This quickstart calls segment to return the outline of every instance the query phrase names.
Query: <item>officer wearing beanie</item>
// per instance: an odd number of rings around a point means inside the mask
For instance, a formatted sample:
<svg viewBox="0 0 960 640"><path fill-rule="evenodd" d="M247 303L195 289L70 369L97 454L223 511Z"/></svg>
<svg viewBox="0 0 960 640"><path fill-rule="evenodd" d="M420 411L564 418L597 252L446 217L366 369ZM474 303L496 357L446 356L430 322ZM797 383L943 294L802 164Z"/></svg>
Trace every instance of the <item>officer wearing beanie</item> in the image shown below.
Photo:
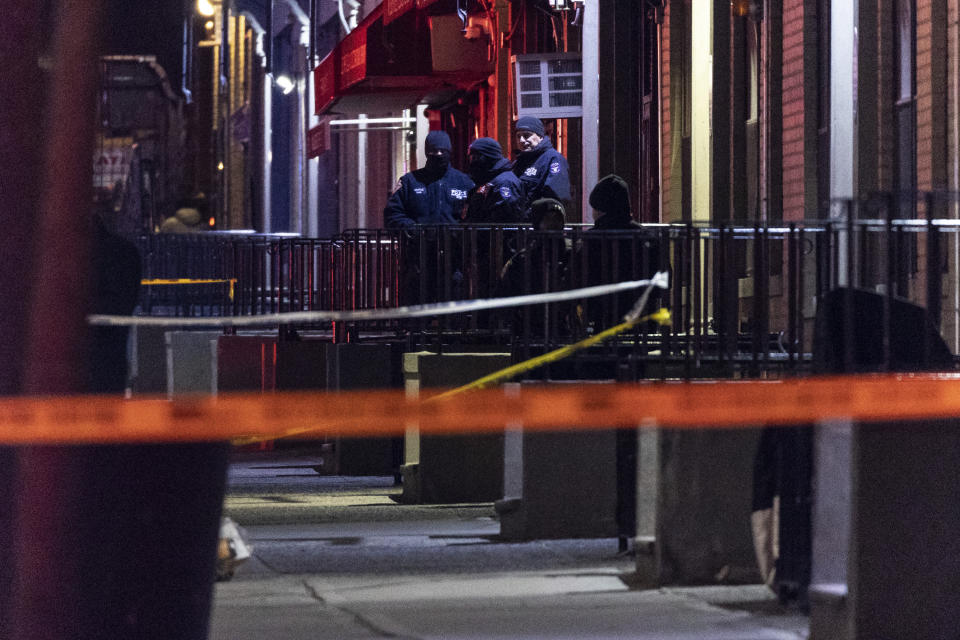
<svg viewBox="0 0 960 640"><path fill-rule="evenodd" d="M462 216L470 190L474 187L474 182L465 174L450 166L451 140L444 131L431 131L427 136L425 142L426 163L424 167L405 174L399 180L384 209L385 227L396 229L412 228L417 225L430 225L458 223Z"/></svg>
<svg viewBox="0 0 960 640"><path fill-rule="evenodd" d="M595 217L594 229L624 229L639 228L640 225L633 220L631 212L629 189L625 181L615 174L610 174L601 179L592 190L589 197L589 205L601 215Z"/></svg>
<svg viewBox="0 0 960 640"><path fill-rule="evenodd" d="M503 155L501 145L494 138L485 137L474 140L469 147L469 175L476 185L469 199L466 218L466 222L485 223L519 222L523 220L522 201L522 188L519 179L511 172L512 164Z"/></svg>
<svg viewBox="0 0 960 640"><path fill-rule="evenodd" d="M518 119L516 125L516 142L519 150L512 170L524 187L524 211L528 210L533 201L543 198L552 198L560 201L566 205L570 202L571 194L568 163L562 154L554 148L549 138L545 134L544 126L537 117L525 116Z"/></svg>

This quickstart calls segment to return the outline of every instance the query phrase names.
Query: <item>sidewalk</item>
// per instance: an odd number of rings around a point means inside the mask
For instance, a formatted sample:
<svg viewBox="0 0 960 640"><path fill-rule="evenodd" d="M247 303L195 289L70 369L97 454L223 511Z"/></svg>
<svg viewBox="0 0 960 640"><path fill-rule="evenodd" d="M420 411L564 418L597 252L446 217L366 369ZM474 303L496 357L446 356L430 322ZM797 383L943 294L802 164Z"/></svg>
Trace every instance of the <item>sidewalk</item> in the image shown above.
<svg viewBox="0 0 960 640"><path fill-rule="evenodd" d="M634 569L633 558L617 555L617 539L500 542L492 505L400 505L390 498L398 492L391 479L321 477L306 470L309 460L233 465L226 509L247 531L255 554L230 582L217 583L210 636L214 640L346 640L371 638L432 639L622 639L799 640L807 637L807 616L780 606L767 588L758 585L632 590L627 586Z"/></svg>
<svg viewBox="0 0 960 640"><path fill-rule="evenodd" d="M265 525L246 528L255 553L230 582L217 584L211 635L212 640L250 640L262 638L285 640L344 640L366 638L440 639L521 638L530 639L603 638L747 640L798 640L807 637L807 617L779 605L767 588L757 585L632 590L627 586L634 568L632 557L618 556L616 539L534 541L523 543L501 543L495 539L499 524L487 515L477 517L411 521Z"/></svg>
<svg viewBox="0 0 960 640"><path fill-rule="evenodd" d="M320 577L299 575L242 578L218 585L211 634L213 640L268 638L287 640L346 640L367 638L442 639L518 638L531 639L624 639L797 640L807 637L807 619L798 613L781 610L761 586L715 587L629 591L614 571L581 569L561 572L533 571L457 577L449 575Z"/></svg>

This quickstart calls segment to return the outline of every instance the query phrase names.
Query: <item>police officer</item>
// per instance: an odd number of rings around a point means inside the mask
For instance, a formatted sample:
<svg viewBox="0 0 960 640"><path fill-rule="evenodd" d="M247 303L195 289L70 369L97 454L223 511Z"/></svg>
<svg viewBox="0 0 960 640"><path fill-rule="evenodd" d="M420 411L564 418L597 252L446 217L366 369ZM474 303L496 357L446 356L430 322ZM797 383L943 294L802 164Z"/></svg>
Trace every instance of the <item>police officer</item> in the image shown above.
<svg viewBox="0 0 960 640"><path fill-rule="evenodd" d="M430 131L425 140L426 165L421 168L403 175L398 182L384 209L384 221L388 228L405 229L420 225L452 224L460 221L470 191L475 183L465 174L450 166L451 142L449 137L444 131Z"/></svg>
<svg viewBox="0 0 960 640"><path fill-rule="evenodd" d="M510 161L504 157L500 144L492 138L484 137L474 140L469 147L469 167L470 175L477 185L470 195L465 221L469 223L515 223L523 220L522 189L519 179L512 173ZM466 229L468 238L464 244L464 272L467 277L467 289L471 297L491 297L500 268L503 236L486 227ZM488 316L479 313L478 319L482 324Z"/></svg>
<svg viewBox="0 0 960 640"><path fill-rule="evenodd" d="M469 198L466 222L485 223L519 222L524 220L522 205L522 189L519 178L511 171L512 166L509 160L503 156L502 147L495 139L487 137L475 139L469 146L469 169L470 177L477 185Z"/></svg>
<svg viewBox="0 0 960 640"><path fill-rule="evenodd" d="M524 211L528 210L533 201L543 198L552 198L558 200L566 206L570 202L571 194L568 163L562 154L554 148L549 138L545 134L544 126L537 117L525 116L518 119L516 125L516 142L519 150L512 170L524 187Z"/></svg>

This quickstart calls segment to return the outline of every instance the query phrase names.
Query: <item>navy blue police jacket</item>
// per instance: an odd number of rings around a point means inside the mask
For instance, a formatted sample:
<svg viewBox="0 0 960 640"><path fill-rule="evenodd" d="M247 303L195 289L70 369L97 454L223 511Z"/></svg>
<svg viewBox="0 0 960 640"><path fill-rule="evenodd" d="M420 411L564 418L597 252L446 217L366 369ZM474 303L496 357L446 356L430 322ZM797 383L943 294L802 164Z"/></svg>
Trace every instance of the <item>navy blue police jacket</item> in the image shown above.
<svg viewBox="0 0 960 640"><path fill-rule="evenodd" d="M519 179L524 189L524 210L528 210L531 203L539 198L553 198L565 203L570 202L571 194L568 161L553 146L548 136L544 137L534 149L523 151L518 154L512 170Z"/></svg>
<svg viewBox="0 0 960 640"><path fill-rule="evenodd" d="M466 221L480 223L492 222L499 223L525 221L523 202L523 189L519 179L511 170L511 164L508 159L503 158L495 164L491 171L492 175L486 183L478 186L470 195L466 217Z"/></svg>
<svg viewBox="0 0 960 640"><path fill-rule="evenodd" d="M470 191L474 186L473 181L465 174L450 166L442 177L434 179L430 172L422 168L403 175L388 200L384 212L385 227L395 229L409 228L418 224L429 225L459 223Z"/></svg>

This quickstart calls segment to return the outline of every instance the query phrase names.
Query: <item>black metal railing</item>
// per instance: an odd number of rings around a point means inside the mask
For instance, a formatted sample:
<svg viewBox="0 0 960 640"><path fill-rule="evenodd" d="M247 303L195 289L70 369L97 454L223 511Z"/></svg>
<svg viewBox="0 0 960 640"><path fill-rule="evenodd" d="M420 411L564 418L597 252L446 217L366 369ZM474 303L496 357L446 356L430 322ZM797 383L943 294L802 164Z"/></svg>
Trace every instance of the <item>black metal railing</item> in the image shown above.
<svg viewBox="0 0 960 640"><path fill-rule="evenodd" d="M398 247L395 235L382 231L355 231L334 239L310 239L264 235L213 233L150 235L136 239L143 261L143 277L146 284L141 290L140 313L151 315L197 316L254 315L292 311L369 309L397 306Z"/></svg>
<svg viewBox="0 0 960 640"><path fill-rule="evenodd" d="M144 286L140 312L157 315L251 315L289 311L372 309L412 304L547 292L648 277L661 270L671 273L670 290L655 293L647 309L665 306L672 312L669 327L644 324L591 353L601 360L616 360L629 377L759 376L774 371L801 373L810 369L817 305L829 291L848 286L879 295L882 351L889 359L896 344L896 301L910 301L926 310L932 327L956 331L958 308L957 262L960 257L960 222L948 219L904 220L892 217L901 208L894 198L839 203L837 220L747 226L687 224L647 225L624 231L595 231L579 225L559 231L537 231L525 226L424 226L413 232L355 230L330 239L222 234L149 236L139 239L147 279L188 279L187 284ZM640 295L638 291L600 298L425 319L355 323L339 328L357 338L386 331L406 336L413 345L508 344L521 358L616 325ZM942 212L954 200L935 194L920 197L920 212ZM954 298L945 305L944 281L949 282ZM334 332L332 325L316 324L302 328ZM853 327L856 310L849 309L846 326Z"/></svg>

